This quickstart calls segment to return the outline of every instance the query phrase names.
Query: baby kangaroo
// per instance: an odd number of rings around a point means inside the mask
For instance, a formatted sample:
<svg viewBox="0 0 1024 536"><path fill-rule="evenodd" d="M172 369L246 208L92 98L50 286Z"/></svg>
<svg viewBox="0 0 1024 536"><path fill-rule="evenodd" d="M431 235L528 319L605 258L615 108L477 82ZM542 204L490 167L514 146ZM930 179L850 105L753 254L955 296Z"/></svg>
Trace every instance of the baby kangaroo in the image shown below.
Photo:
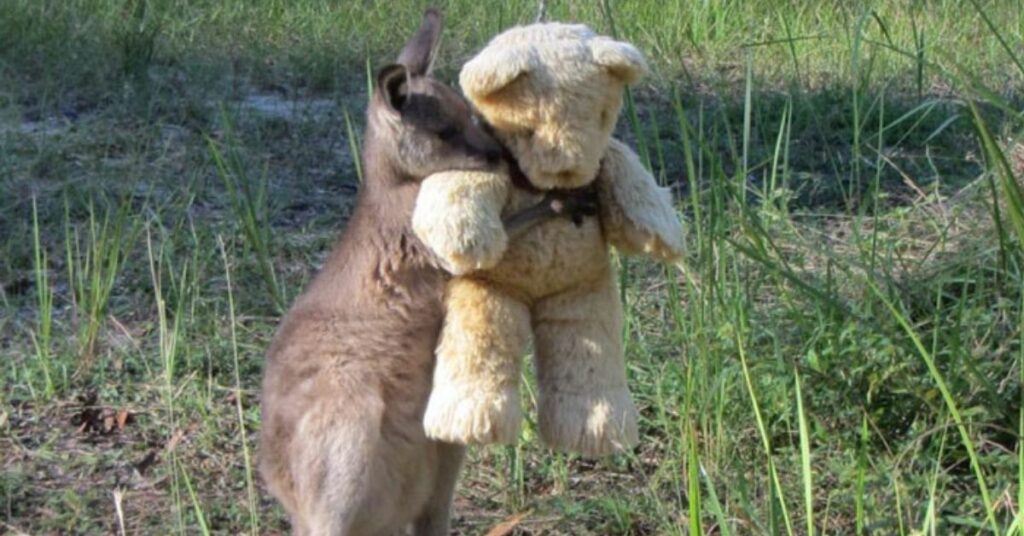
<svg viewBox="0 0 1024 536"><path fill-rule="evenodd" d="M402 51L396 63L380 70L368 110L362 159L365 176L351 220L322 269L283 320L268 351L262 394L261 473L268 487L289 512L296 535L386 536L411 529L415 535L447 535L453 490L463 456L463 447L429 440L423 434L422 417L430 389L436 343L443 316L442 297L448 276L411 231L411 216L420 180L435 172L454 169L494 170L504 165L501 148L474 119L470 108L454 90L428 76L442 27L438 13L428 9L419 30ZM552 217L563 205L555 202L506 219L510 233ZM570 200L568 212L592 209L586 201Z"/></svg>

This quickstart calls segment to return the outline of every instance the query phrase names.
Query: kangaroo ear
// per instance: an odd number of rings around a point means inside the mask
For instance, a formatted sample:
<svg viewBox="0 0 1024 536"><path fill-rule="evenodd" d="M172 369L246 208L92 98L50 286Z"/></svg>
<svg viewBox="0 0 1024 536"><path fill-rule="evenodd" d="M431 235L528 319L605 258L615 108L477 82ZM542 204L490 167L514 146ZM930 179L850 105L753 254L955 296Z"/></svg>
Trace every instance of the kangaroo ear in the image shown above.
<svg viewBox="0 0 1024 536"><path fill-rule="evenodd" d="M507 87L515 81L530 74L538 65L538 60L534 52L527 47L496 50L491 52L485 51L467 62L460 73L460 85L467 96L474 100L484 100Z"/></svg>
<svg viewBox="0 0 1024 536"><path fill-rule="evenodd" d="M606 68L614 76L627 84L631 84L637 81L645 75L648 69L647 64L641 52L633 46L624 42L602 37L594 39L590 44L595 63Z"/></svg>
<svg viewBox="0 0 1024 536"><path fill-rule="evenodd" d="M442 18L438 11L432 8L425 11L421 24L416 34L410 39L401 52L396 62L406 66L410 75L415 76L421 76L429 74L433 66L441 36L442 26Z"/></svg>
<svg viewBox="0 0 1024 536"><path fill-rule="evenodd" d="M380 70L377 76L377 81L376 90L381 96L388 107L397 112L402 110L407 100L409 88L408 83L409 74L405 65L399 64L392 64L384 67Z"/></svg>

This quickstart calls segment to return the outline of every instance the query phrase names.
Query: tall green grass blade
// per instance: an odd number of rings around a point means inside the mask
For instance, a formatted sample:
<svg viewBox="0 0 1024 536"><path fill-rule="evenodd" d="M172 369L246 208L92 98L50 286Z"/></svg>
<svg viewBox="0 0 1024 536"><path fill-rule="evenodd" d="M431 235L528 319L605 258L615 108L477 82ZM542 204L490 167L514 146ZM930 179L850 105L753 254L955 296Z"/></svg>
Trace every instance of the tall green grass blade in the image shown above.
<svg viewBox="0 0 1024 536"><path fill-rule="evenodd" d="M367 98L367 106L373 97L375 77L374 76L371 59L368 56L365 61L366 92Z"/></svg>
<svg viewBox="0 0 1024 536"><path fill-rule="evenodd" d="M716 528L722 536L731 536L732 532L731 527L725 514L725 511L715 489L715 484L712 478L702 466L700 469L700 473L704 478L709 500L709 507L713 514L718 525Z"/></svg>
<svg viewBox="0 0 1024 536"><path fill-rule="evenodd" d="M865 495L865 484L868 462L868 441L869 437L868 430L867 415L863 414L861 421L861 426L857 457L857 467L855 487L855 529L858 536L863 535L867 524L865 507L864 503Z"/></svg>
<svg viewBox="0 0 1024 536"><path fill-rule="evenodd" d="M926 349L917 333L906 318L886 295L881 292L873 281L866 279L865 283L875 297L881 301L911 341L918 354L927 367L929 374L939 390L947 410L952 417L960 435L962 444L967 452L971 467L977 483L985 510L986 521L993 532L1000 533L1000 528L995 516L995 512L989 489L980 463L976 448L968 430L965 422L948 386L931 353Z"/></svg>
<svg viewBox="0 0 1024 536"><path fill-rule="evenodd" d="M36 290L37 306L37 331L31 336L36 350L35 356L43 374L44 384L44 394L47 399L55 395L55 387L51 370L51 342L53 299L53 291L49 282L47 257L41 243L37 204L35 196L32 196L32 223L34 263L33 267Z"/></svg>
<svg viewBox="0 0 1024 536"><path fill-rule="evenodd" d="M77 330L76 350L79 358L75 375L94 372L97 344L116 282L129 248L137 237L138 226L137 219L129 217L130 201L124 199L111 215L111 209L104 210L101 218L97 216L96 204L91 198L86 202L87 221L80 225L74 225L70 217L70 202L66 197L64 201L65 251L65 263L74 315L73 320Z"/></svg>
<svg viewBox="0 0 1024 536"><path fill-rule="evenodd" d="M942 467L942 462L945 446L947 436L946 431L948 424L948 420L942 428L942 433L933 471L928 483L928 501L926 510L924 516L924 525L920 531L921 534L927 534L934 536L937 534L938 525L937 518L937 490L939 478Z"/></svg>
<svg viewBox="0 0 1024 536"><path fill-rule="evenodd" d="M234 372L235 403L238 422L238 432L242 453L245 473L250 533L254 536L259 535L258 508L258 500L253 475L253 467L248 444L248 436L244 418L243 405L244 393L241 386L241 380L238 351L238 341L236 329L235 302L234 303L230 264L225 246L222 237L218 236L218 243L223 263L227 292L229 320L233 368Z"/></svg>
<svg viewBox="0 0 1024 536"><path fill-rule="evenodd" d="M364 180L360 148L361 144L358 133L354 129L350 113L347 108L343 109L346 131L346 137L348 142L350 154L352 155L352 160L354 164L356 172L357 179L361 185Z"/></svg>
<svg viewBox="0 0 1024 536"><path fill-rule="evenodd" d="M736 346L739 355L744 381L768 465L769 480L774 492L770 499L777 501L787 534L792 536L793 532L792 524L782 486L775 463L769 435L756 394L746 355L746 345L742 332L746 327L746 314L741 304L737 300L738 315L737 324L734 328L734 334Z"/></svg>
<svg viewBox="0 0 1024 536"><path fill-rule="evenodd" d="M1017 458L1018 468L1017 481L1018 491L1017 498L1018 510L1014 521L1018 534L1024 534L1024 442L1018 441L1017 446ZM1018 315L1018 330L1020 342L1017 358L1018 378L1019 385L1024 386L1024 282L1021 282L1020 307ZM1018 438L1024 438L1024 389L1020 389L1018 396L1019 403L1018 418Z"/></svg>
<svg viewBox="0 0 1024 536"><path fill-rule="evenodd" d="M691 428L687 430L687 454L688 484L688 502L689 534L703 534L701 519L702 510L701 505L700 478L699 460L696 443L696 436Z"/></svg>
<svg viewBox="0 0 1024 536"><path fill-rule="evenodd" d="M251 180L237 154L230 152L226 158L215 141L207 136L207 148L230 199L232 208L249 246L255 254L259 271L273 304L279 313L283 313L287 307L287 301L279 285L271 253L271 230L266 214L266 204L265 187L261 186L254 190ZM227 143L232 143L230 122L222 109L222 119L225 125Z"/></svg>
<svg viewBox="0 0 1024 536"><path fill-rule="evenodd" d="M175 391L175 373L177 361L179 317L175 317L173 324L169 325L166 301L162 288L163 250L155 251L149 226L146 228L146 247L153 297L155 303L157 319L158 351L163 377L161 391L167 423L166 439L168 443L175 440L177 429L177 420L174 401ZM176 522L179 532L184 532L185 522L179 480L180 474L175 465L176 456L172 450L170 474L171 498L175 506Z"/></svg>
<svg viewBox="0 0 1024 536"><path fill-rule="evenodd" d="M806 535L811 536L815 535L814 510L814 497L813 478L811 466L811 456L809 434L806 416L804 408L800 376L798 370L794 367L794 378L796 405L798 420L800 444L801 469L804 492L805 514L807 530Z"/></svg>
<svg viewBox="0 0 1024 536"><path fill-rule="evenodd" d="M699 177L692 147L691 128L680 97L678 87L673 87L673 106L679 126L680 138L683 150L683 154L687 177L687 184L689 189L690 207L693 213L694 231L696 235L697 250L700 250L705 242L703 235L702 215L700 194Z"/></svg>
<svg viewBox="0 0 1024 536"><path fill-rule="evenodd" d="M986 10L979 5L977 0L969 0L992 34L997 40L1021 74L1024 74L1024 65L1015 50L1004 38L1002 34L991 20ZM1020 37L1018 34L1018 41Z"/></svg>
<svg viewBox="0 0 1024 536"><path fill-rule="evenodd" d="M188 473L186 467L179 462L176 456L172 454L172 465L181 475L190 499L192 508L199 526L199 532L205 536L210 535L210 530L205 515L202 502L196 493Z"/></svg>
<svg viewBox="0 0 1024 536"><path fill-rule="evenodd" d="M782 199L778 195L779 188L785 188L779 175L785 176L785 148L788 144L792 114L792 101L788 98L783 110L772 156L769 179L762 194L765 200L773 210L777 210L784 215L788 212L788 191Z"/></svg>
<svg viewBox="0 0 1024 536"><path fill-rule="evenodd" d="M994 138L973 102L969 102L976 127L982 146L986 153L989 166L997 177L1003 194L1002 198L1006 200L1008 214L1019 244L1024 244L1024 195L1004 152L995 141ZM998 201L994 200L994 210L998 210Z"/></svg>
<svg viewBox="0 0 1024 536"><path fill-rule="evenodd" d="M902 501L903 494L901 490L901 481L898 474L894 476L892 481L893 487L893 494L895 498L895 515L900 536L905 536L906 532L903 514L903 506Z"/></svg>
<svg viewBox="0 0 1024 536"><path fill-rule="evenodd" d="M753 71L752 58L748 51L745 61L746 68L745 75L743 111L742 142L742 170L739 179L741 187L738 191L738 195L743 196L743 186L745 186L749 170L749 158L751 127L752 103Z"/></svg>

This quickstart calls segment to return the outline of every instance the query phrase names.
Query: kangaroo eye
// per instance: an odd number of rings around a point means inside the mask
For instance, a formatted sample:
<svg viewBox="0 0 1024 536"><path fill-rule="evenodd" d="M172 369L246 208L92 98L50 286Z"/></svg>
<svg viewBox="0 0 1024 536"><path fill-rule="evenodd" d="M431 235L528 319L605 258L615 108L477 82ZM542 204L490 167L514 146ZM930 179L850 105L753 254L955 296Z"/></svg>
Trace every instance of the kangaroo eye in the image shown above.
<svg viewBox="0 0 1024 536"><path fill-rule="evenodd" d="M447 141L455 138L458 134L458 129L449 125L437 133L438 138L443 141Z"/></svg>

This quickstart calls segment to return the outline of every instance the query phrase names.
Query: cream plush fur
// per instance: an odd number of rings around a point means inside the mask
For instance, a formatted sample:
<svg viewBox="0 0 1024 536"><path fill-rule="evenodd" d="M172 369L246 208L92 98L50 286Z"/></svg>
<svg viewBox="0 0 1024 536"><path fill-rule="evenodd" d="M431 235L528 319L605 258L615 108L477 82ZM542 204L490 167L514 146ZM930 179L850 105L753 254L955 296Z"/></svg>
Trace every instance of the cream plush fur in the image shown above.
<svg viewBox="0 0 1024 536"><path fill-rule="evenodd" d="M432 392L423 420L429 437L459 443L507 443L516 440L521 419L519 392L520 359L532 337L539 389L539 426L542 439L552 447L597 456L629 448L637 442L637 414L627 387L622 339L623 316L607 246L611 245L626 253L644 253L661 260L675 260L683 251L683 233L668 190L658 187L631 149L611 137L626 85L639 79L647 68L643 57L633 46L598 35L583 25L546 23L510 29L496 37L461 70L459 85L517 159L531 183L541 189L582 187L596 181L600 209L598 218L586 218L580 227L562 218L538 225L510 245L501 224L501 216L537 203L543 196L513 187L508 175L477 172L444 172L428 177L422 185L413 217L413 230L455 275L448 287L445 322L439 343Z"/></svg>

